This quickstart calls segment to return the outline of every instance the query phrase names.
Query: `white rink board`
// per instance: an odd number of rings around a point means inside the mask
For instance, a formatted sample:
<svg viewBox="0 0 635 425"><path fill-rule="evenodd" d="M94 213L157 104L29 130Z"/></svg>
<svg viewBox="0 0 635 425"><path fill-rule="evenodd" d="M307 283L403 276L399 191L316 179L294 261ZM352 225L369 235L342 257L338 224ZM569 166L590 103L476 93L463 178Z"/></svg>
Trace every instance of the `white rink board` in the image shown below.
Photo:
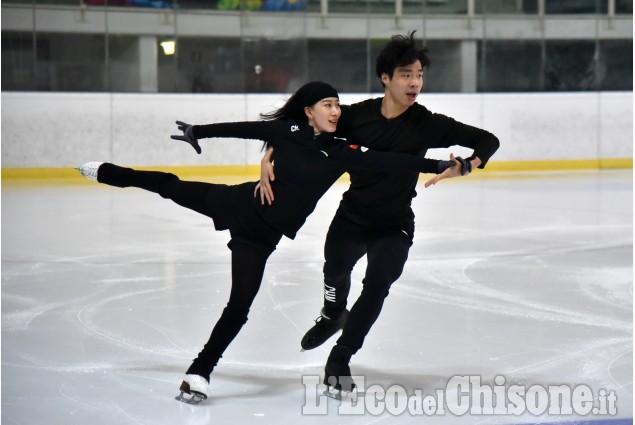
<svg viewBox="0 0 635 425"><path fill-rule="evenodd" d="M125 165L247 165L259 163L262 145L259 141L211 140L203 143L203 155L197 155L189 146L170 139L168 135L176 133L175 119L197 124L251 120L257 120L260 112L268 112L280 106L288 95L171 94L41 93L2 92L2 167L68 167L91 160L109 161ZM421 94L418 101L432 111L448 115L468 124L487 129L499 137L501 146L494 159L500 161L623 158L633 158L633 92L607 92L601 93L481 94ZM341 94L342 103L350 103L368 98L367 94ZM446 158L448 151L429 152L429 157ZM463 154L463 150L453 149L456 154Z"/></svg>

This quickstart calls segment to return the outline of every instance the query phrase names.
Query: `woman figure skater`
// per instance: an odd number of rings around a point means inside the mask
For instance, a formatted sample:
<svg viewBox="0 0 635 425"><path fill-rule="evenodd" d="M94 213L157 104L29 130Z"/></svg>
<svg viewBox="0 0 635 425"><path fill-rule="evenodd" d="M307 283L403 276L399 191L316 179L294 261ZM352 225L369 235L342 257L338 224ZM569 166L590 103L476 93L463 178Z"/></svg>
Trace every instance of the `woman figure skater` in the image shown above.
<svg viewBox="0 0 635 425"><path fill-rule="evenodd" d="M210 375L226 349L246 322L249 310L261 284L266 262L283 235L293 239L324 193L345 171L353 169L389 169L415 171L438 174L427 182L426 187L444 178L459 176L469 170L463 159L451 157L450 161L440 161L404 154L370 151L363 147L350 145L344 139L333 136L340 114L338 93L332 86L322 82L311 82L303 86L279 109L269 114L262 115L263 121L193 125L177 121L178 127L184 134L170 137L190 143L200 155L199 138L226 137L263 140L267 146L275 146L276 180L272 183L278 200L271 205L263 205L254 195L257 182L229 185L182 181L174 174L155 171L139 171L108 163L90 162L78 168L83 176L115 187L135 187L154 192L180 205L212 218L216 230L230 230L232 284L229 300L208 341L189 367L183 380L177 400L196 405L207 398ZM326 366L325 384L331 376L338 378L338 365Z"/></svg>

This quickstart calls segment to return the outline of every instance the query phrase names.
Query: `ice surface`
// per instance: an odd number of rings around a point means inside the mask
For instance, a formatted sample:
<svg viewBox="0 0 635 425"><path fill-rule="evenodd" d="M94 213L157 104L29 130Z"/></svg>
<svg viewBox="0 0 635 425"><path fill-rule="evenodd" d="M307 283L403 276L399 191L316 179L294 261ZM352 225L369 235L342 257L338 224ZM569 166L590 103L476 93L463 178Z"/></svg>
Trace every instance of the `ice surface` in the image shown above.
<svg viewBox="0 0 635 425"><path fill-rule="evenodd" d="M214 232L210 220L141 190L109 188L90 182L80 185L17 185L4 182L2 195L2 423L6 425L55 424L348 424L394 423L483 424L547 423L577 419L575 415L563 416L523 414L519 416L447 415L427 418L405 413L365 411L362 415L346 415L338 401L320 395L325 387L316 384L334 339L314 351L300 352L300 338L318 316L322 298L321 277L323 239L345 186L339 183L326 195L295 241L283 240L269 262L263 285L244 329L224 355L212 377L210 399L196 407L174 401L183 373L208 336L228 298L230 274L226 232ZM617 396L618 418L632 418L633 279L632 172L618 171L515 175L490 173L419 188L413 207L417 216L415 241L404 274L392 288L382 314L351 365L354 374L363 376L366 387L398 385L410 393L434 394L457 375L475 375L491 386L498 375L505 378L505 385L588 385L594 392L613 391ZM351 302L359 294L365 263L363 259L355 270ZM327 407L326 414L303 414L303 405ZM585 421L615 418L586 416Z"/></svg>

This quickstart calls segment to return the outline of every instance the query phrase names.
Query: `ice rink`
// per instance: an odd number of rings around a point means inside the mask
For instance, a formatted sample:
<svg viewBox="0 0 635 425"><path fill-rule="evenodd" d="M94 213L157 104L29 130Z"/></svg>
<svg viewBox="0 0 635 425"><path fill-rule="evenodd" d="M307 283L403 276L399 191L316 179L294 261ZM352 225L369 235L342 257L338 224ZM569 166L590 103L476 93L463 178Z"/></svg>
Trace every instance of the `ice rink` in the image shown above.
<svg viewBox="0 0 635 425"><path fill-rule="evenodd" d="M228 232L214 232L211 220L142 190L109 188L96 183L2 182L2 425L317 424L520 424L557 423L624 424L633 422L633 170L602 171L516 174L482 173L420 189L413 205L417 216L415 241L404 274L393 287L381 315L350 367L355 375L363 376L366 392L359 394L356 407L320 395L324 387L316 384L335 338L314 351L300 352L300 338L318 316L322 298L321 268L324 236L346 184L338 183L323 199L294 242L285 238L272 256L248 323L227 351L212 376L210 399L196 407L174 401L184 372L204 342L227 301L230 287ZM556 415L546 412L497 415L457 412L466 393L449 384L456 376L477 376L485 387L520 385L540 400L540 386L590 387L597 407L602 394L616 396L617 415ZM408 409L398 390L403 389L416 408L417 395L444 395L446 410L429 417L424 412ZM365 261L356 267L351 302L359 295ZM375 390L381 387L393 395L385 400Z"/></svg>

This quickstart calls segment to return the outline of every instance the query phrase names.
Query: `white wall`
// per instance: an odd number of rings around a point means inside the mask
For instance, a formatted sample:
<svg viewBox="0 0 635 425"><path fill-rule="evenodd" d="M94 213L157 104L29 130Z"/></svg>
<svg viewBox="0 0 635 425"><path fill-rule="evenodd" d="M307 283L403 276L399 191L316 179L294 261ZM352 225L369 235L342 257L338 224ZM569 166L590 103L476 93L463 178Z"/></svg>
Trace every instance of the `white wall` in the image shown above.
<svg viewBox="0 0 635 425"><path fill-rule="evenodd" d="M2 167L69 167L91 160L110 161L124 165L234 165L257 164L260 158L261 142L255 141L209 139L202 142L203 154L198 156L187 144L170 139L170 134L179 134L173 121L178 120L194 123L257 120L259 112L267 112L281 105L286 95L222 95L93 93L87 94L2 92ZM607 92L601 93L488 94L421 94L419 101L433 111L451 116L460 121L487 129L499 137L502 146L494 158L501 161L565 159L633 158L633 92ZM342 103L350 103L367 98L366 94L342 94ZM448 152L430 152L429 157L445 158ZM462 154L463 150L455 149L455 153Z"/></svg>

